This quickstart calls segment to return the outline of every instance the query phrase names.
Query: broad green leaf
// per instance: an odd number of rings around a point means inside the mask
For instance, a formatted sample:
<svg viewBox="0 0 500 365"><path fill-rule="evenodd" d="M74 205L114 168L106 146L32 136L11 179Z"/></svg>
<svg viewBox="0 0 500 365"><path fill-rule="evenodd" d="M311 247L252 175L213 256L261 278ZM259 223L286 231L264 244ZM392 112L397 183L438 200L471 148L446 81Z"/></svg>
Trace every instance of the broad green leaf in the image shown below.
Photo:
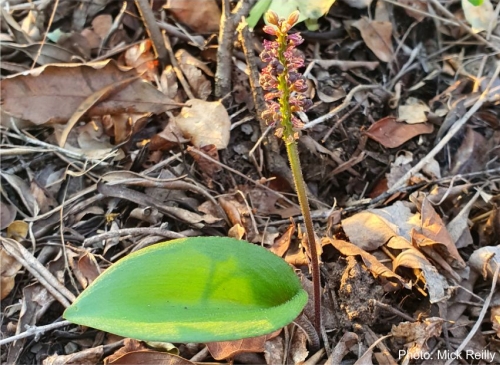
<svg viewBox="0 0 500 365"><path fill-rule="evenodd" d="M307 295L291 267L283 260L262 247L230 238L210 237L197 237L172 240L143 249L129 255L110 267L89 286L64 313L64 318L72 322L124 336L142 340L172 342L208 342L241 339L266 334L284 326L297 317L307 302Z"/></svg>
<svg viewBox="0 0 500 365"><path fill-rule="evenodd" d="M309 30L312 31L318 30L319 27L317 21L320 17L326 14L335 1L336 0L259 0L251 10L247 22L250 28L254 28L258 21L267 10L272 10L277 13L280 18L287 18L289 14L298 9L300 13L300 15L298 22L306 21L306 25Z"/></svg>
<svg viewBox="0 0 500 365"><path fill-rule="evenodd" d="M482 5L482 4L484 0L468 0L472 5L477 6Z"/></svg>

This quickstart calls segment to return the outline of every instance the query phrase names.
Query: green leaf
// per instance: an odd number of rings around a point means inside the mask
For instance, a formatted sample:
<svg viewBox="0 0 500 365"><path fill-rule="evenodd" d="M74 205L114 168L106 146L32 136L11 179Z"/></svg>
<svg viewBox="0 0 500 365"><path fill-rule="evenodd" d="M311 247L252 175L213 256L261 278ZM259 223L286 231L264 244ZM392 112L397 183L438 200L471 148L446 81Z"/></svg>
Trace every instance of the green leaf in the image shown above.
<svg viewBox="0 0 500 365"><path fill-rule="evenodd" d="M239 339L267 334L286 325L296 318L307 302L307 296L293 270L284 260L259 246L230 238L210 237L197 237L174 240L158 244L135 252L110 267L89 286L64 313L63 317L72 322L124 336L142 340L172 342L207 342Z"/></svg>
<svg viewBox="0 0 500 365"><path fill-rule="evenodd" d="M271 0L258 0L257 2L250 11L248 18L246 20L250 29L256 28L255 27L259 20L268 9L271 3Z"/></svg>
<svg viewBox="0 0 500 365"><path fill-rule="evenodd" d="M482 5L482 4L484 0L468 0L469 2L470 3L475 6L479 6Z"/></svg>

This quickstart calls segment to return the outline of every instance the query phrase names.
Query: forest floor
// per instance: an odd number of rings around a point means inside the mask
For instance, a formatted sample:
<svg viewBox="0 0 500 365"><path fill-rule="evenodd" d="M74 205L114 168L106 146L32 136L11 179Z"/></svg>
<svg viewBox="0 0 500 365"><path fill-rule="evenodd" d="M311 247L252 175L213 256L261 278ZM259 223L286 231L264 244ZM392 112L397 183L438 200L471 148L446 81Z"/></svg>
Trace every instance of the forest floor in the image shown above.
<svg viewBox="0 0 500 365"><path fill-rule="evenodd" d="M130 339L62 321L63 310L111 264L144 247L175 238L198 236L230 236L263 246L293 265L306 291L311 292L308 256L302 243L304 226L283 144L259 116L265 107L257 76L265 64L257 57L263 48L263 19L251 30L240 21L254 5L254 0L85 1L79 0L12 0L1 3L1 205L0 209L1 321L1 364L191 364L195 363L274 364L483 364L500 362L500 294L496 285L500 266L500 62L499 2L486 0L477 8L466 1L420 0L337 0L317 22L318 30L309 30L303 21L294 27L306 41L298 47L304 58L312 108L299 116L305 124L297 141L321 255L322 327L319 334L310 328L314 315L310 301L299 319L272 336L235 342L154 344ZM329 1L310 1L301 12L312 15Z"/></svg>

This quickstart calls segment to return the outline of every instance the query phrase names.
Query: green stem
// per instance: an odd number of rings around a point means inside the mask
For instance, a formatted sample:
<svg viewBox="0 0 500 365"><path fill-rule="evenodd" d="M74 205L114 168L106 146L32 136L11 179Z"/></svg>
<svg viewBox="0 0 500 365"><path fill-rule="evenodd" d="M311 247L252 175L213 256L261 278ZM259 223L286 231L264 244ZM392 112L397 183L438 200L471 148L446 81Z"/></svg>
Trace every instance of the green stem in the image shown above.
<svg viewBox="0 0 500 365"><path fill-rule="evenodd" d="M311 216L309 204L306 192L304 178L301 170L298 150L296 141L286 143L286 146L298 198L305 224L306 228L308 246L311 260L313 287L313 291L314 311L315 315L314 322L315 327L320 335L321 315L321 289L320 280L319 259L317 251L313 224Z"/></svg>
<svg viewBox="0 0 500 365"><path fill-rule="evenodd" d="M283 93L279 100L282 117L281 125L283 129L283 139L285 143L298 198L306 228L308 247L311 258L312 277L313 285L314 317L314 325L316 330L320 335L321 323L321 287L320 280L319 259L316 247L316 243L313 225L303 175L301 169L299 155L293 129L291 108L289 103L290 93L287 83L288 72L286 59L284 54L287 45L286 34L279 34L278 39L279 46L278 55L279 61L285 68L283 72L278 77L279 89Z"/></svg>

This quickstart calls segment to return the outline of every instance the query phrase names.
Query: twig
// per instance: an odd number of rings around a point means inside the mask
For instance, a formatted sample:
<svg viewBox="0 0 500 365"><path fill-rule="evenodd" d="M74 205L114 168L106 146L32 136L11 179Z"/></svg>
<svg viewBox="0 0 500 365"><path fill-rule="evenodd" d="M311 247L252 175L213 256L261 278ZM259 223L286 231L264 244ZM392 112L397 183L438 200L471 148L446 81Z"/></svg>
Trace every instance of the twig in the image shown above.
<svg viewBox="0 0 500 365"><path fill-rule="evenodd" d="M188 151L199 155L214 163L219 165L225 169L233 173L238 175L248 181L270 192L275 195L284 200L295 207L298 205L287 198L283 195L272 189L250 178L238 171L229 167L229 166L222 164L221 162L214 159L210 156L196 149L193 148Z"/></svg>
<svg viewBox="0 0 500 365"><path fill-rule="evenodd" d="M181 234L161 228L151 227L141 227L139 228L134 228L122 229L115 231L111 231L96 235L85 239L82 246L91 245L100 241L120 236L130 235L134 236L141 235L156 235L164 237L173 239L178 238L184 238L185 236Z"/></svg>
<svg viewBox="0 0 500 365"><path fill-rule="evenodd" d="M15 240L8 238L0 237L0 241L7 253L13 257L27 269L64 307L69 307L70 303L75 300L75 296L70 291L60 284L57 280L34 256Z"/></svg>
<svg viewBox="0 0 500 365"><path fill-rule="evenodd" d="M456 351L457 354L460 354L476 333L479 328L480 327L488 309L489 309L489 305L494 294L495 294L495 290L500 270L500 266L497 262L497 266L493 277L492 282L490 293L486 299L484 303L481 311L476 322L471 330L466 337L459 346ZM450 365L455 360L451 357L444 365Z"/></svg>
<svg viewBox="0 0 500 365"><path fill-rule="evenodd" d="M163 69L168 63L168 56L167 51L165 47L160 29L157 23L151 7L150 6L148 0L135 0L137 7L142 18L144 22L145 27L151 39L155 53L159 60Z"/></svg>
<svg viewBox="0 0 500 365"><path fill-rule="evenodd" d="M332 118L348 106L357 92L376 89L377 88L383 88L379 85L358 85L351 90L347 95L342 103L338 106L326 114L316 119L305 124L302 129L308 129L316 125L324 122Z"/></svg>
<svg viewBox="0 0 500 365"><path fill-rule="evenodd" d="M500 52L500 47L497 46L476 33L468 26L463 22L456 17L437 0L430 0L431 3L445 15L449 18L454 20L456 24L463 30L467 32L481 43L493 49L498 52Z"/></svg>
<svg viewBox="0 0 500 365"><path fill-rule="evenodd" d="M423 167L429 164L432 160L445 146L465 124L475 112L479 110L483 104L488 98L490 89L493 83L497 78L500 72L500 62L499 62L494 74L491 78L490 83L475 103L461 119L454 123L447 133L431 151L418 163L412 168L391 187L387 192L387 194L393 194L402 186L414 175L420 171ZM493 96L496 100L500 99L500 93Z"/></svg>
<svg viewBox="0 0 500 365"><path fill-rule="evenodd" d="M9 132L5 132L5 135L10 137L19 139L27 143L33 144L45 148L54 152L58 152L70 158L84 162L91 162L95 164L97 163L107 167L109 164L105 162L88 158L81 154L50 144L28 136L23 133L17 128L16 124L12 120L11 127L19 134L14 134Z"/></svg>
<svg viewBox="0 0 500 365"><path fill-rule="evenodd" d="M196 98L192 92L188 82L185 78L183 73L178 64L176 59L168 36L165 31L162 34L164 44L170 56L171 64L176 75L184 89L189 99L194 99Z"/></svg>
<svg viewBox="0 0 500 365"><path fill-rule="evenodd" d="M215 76L215 95L220 99L231 92L232 56L234 36L237 26L242 16L246 15L255 2L257 0L241 0L232 13L230 10L229 0L222 0L222 14L220 23L219 42L217 57L217 68Z"/></svg>
<svg viewBox="0 0 500 365"><path fill-rule="evenodd" d="M35 336L35 340L45 332L58 328L66 326L73 324L68 321L62 321L43 326L26 326L28 327L26 331L22 333L0 340L0 346L2 346L18 340L33 336Z"/></svg>
<svg viewBox="0 0 500 365"><path fill-rule="evenodd" d="M31 69L33 69L37 63L38 60L40 56L44 45L45 45L48 34L54 20L55 15L59 4L59 0L55 0L53 10L49 19L49 21L47 25L47 29L45 33L44 34L42 41L39 48L31 66Z"/></svg>

